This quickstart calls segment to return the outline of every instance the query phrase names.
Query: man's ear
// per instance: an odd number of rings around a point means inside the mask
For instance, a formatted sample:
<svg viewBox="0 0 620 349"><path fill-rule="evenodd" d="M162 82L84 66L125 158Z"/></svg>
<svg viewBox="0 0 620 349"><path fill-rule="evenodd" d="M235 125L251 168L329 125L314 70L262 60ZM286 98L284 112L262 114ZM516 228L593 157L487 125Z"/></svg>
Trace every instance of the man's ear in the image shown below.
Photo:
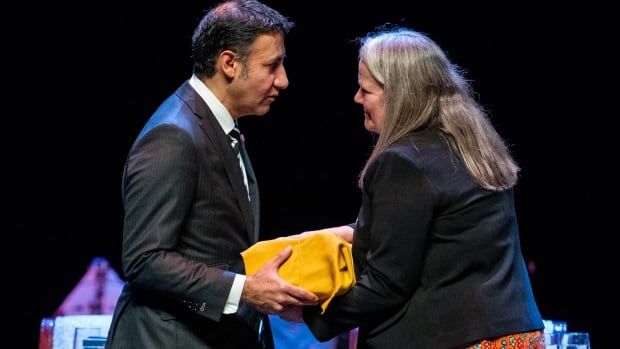
<svg viewBox="0 0 620 349"><path fill-rule="evenodd" d="M237 55L233 51L225 50L220 53L218 61L219 66L224 75L231 79L235 77L235 73L238 68L239 70L239 61L236 59Z"/></svg>

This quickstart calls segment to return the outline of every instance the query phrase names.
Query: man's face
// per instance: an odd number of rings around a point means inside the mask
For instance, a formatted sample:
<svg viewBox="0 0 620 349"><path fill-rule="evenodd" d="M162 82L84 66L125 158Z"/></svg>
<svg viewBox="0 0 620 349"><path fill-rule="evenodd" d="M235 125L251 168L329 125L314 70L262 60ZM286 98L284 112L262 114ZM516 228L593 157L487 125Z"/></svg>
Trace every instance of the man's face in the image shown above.
<svg viewBox="0 0 620 349"><path fill-rule="evenodd" d="M276 99L280 91L288 87L288 78L283 63L285 55L284 39L282 34L262 34L258 36L250 48L248 56L244 64L236 71L234 79L230 86L229 92L233 104L231 114L236 117L247 115L263 115L269 111L271 103Z"/></svg>

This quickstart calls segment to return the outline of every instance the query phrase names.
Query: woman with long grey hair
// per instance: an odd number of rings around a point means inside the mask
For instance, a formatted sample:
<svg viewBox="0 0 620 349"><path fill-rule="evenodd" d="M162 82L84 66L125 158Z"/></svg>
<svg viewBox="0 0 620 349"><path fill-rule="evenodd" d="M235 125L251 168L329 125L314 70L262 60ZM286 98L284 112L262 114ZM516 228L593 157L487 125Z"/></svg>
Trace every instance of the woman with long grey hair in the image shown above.
<svg viewBox="0 0 620 349"><path fill-rule="evenodd" d="M381 29L362 39L359 54L358 90L353 100L363 107L365 129L379 135L376 144L360 175L359 182L362 192L362 206L355 225L331 228L352 244L357 282L349 292L334 299L323 315L314 308L290 309L281 316L294 320L303 319L318 339L326 340L344 331L359 327L358 348L481 348L495 343L509 349L523 344L529 348L544 348L543 324L535 302L521 249L512 189L517 181L519 168L483 110L473 97L470 86L458 68L450 62L440 47L426 35L407 28Z"/></svg>

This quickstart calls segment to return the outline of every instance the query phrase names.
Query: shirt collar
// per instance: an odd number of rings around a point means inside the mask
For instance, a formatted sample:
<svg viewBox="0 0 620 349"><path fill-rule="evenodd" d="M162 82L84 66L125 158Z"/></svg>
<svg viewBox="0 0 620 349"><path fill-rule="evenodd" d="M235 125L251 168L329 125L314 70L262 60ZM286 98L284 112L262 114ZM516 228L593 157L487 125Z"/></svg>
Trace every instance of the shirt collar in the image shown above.
<svg viewBox="0 0 620 349"><path fill-rule="evenodd" d="M203 100L207 105L214 115L219 124L225 133L226 135L235 127L235 123L230 113L226 108L206 85L196 76L193 74L189 81L189 83Z"/></svg>

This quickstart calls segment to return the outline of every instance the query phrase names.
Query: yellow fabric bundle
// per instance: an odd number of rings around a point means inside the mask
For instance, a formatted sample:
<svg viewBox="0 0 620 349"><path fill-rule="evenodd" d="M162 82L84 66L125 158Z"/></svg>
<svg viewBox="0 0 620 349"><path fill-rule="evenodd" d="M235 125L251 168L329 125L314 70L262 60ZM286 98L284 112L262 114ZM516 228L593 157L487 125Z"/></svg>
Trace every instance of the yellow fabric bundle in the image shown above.
<svg viewBox="0 0 620 349"><path fill-rule="evenodd" d="M257 243L241 253L245 266L246 275L252 275L277 254L288 246L293 248L292 254L288 260L282 264L279 270L280 277L291 284L317 294L323 313L334 296L343 294L351 288L355 282L355 277L351 251L351 244L345 241L337 235L327 230L320 230L315 232L263 241Z"/></svg>

